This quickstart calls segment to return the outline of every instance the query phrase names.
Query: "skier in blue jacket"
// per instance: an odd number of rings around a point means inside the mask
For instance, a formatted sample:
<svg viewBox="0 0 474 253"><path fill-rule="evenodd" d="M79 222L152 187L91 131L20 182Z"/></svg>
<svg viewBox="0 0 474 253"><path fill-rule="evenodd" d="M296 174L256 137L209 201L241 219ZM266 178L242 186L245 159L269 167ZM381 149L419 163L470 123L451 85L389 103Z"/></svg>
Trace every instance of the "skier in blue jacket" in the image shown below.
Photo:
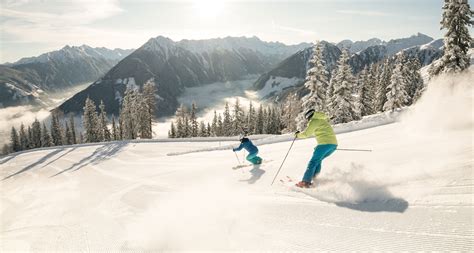
<svg viewBox="0 0 474 253"><path fill-rule="evenodd" d="M256 155L258 155L258 149L249 139L245 137L241 137L240 140L241 143L240 143L239 147L235 148L233 148L233 152L239 151L244 148L244 149L248 151L249 154L247 155L246 160L247 160L253 164L261 164L263 159Z"/></svg>

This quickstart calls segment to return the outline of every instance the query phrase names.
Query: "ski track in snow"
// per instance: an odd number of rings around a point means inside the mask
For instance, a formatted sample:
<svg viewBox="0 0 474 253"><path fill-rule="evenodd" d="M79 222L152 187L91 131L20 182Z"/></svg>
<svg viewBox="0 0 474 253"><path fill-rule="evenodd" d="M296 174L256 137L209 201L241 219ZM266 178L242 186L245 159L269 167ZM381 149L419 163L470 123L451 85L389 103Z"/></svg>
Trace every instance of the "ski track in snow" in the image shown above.
<svg viewBox="0 0 474 253"><path fill-rule="evenodd" d="M432 99L421 100L419 105L405 110L395 119L387 114L370 117L361 121L338 127L339 147L371 148L373 152L351 152L337 151L325 161L315 189L298 189L281 184L279 180L288 176L297 181L302 175L316 143L312 138L296 142L273 186L269 186L291 144L292 136L254 136L264 163L258 166L249 166L233 169L237 164L237 159L229 147L238 144L235 138L141 141L101 143L34 150L0 158L0 251L128 251L196 250L345 251L449 251L470 252L474 251L473 197L474 181L473 172L472 119L460 113L450 113L448 121L440 121L439 116L444 111L455 112L459 110L455 105L465 98L472 104L472 92L461 92L463 96L450 102L440 103L440 98L431 93ZM242 153L237 153L242 163Z"/></svg>

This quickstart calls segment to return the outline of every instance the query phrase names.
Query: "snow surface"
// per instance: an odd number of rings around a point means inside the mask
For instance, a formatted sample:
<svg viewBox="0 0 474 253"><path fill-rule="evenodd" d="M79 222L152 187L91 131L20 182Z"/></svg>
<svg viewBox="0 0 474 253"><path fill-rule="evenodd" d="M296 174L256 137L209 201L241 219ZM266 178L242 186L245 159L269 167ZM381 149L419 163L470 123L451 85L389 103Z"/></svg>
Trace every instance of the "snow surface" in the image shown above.
<svg viewBox="0 0 474 253"><path fill-rule="evenodd" d="M265 98L275 93L280 92L286 88L291 87L302 81L302 79L296 77L290 78L281 77L277 76L272 76L267 81L262 89L258 91L257 95L261 98Z"/></svg>
<svg viewBox="0 0 474 253"><path fill-rule="evenodd" d="M154 140L71 146L18 153L0 158L0 252L7 252L15 250L46 251L116 251L206 250L357 251L447 251L473 252L474 248L473 209L473 104L472 72L466 76L452 79L436 78L416 105L400 113L396 122L387 124L392 115L374 116L357 125L379 122L379 126L338 134L339 148L369 149L373 152L351 152L337 151L325 161L315 190L295 191L277 181L288 176L299 180L316 143L313 138L296 141L274 185L270 185L291 143L291 136L265 137L257 141L274 140L258 147L265 162L259 167L248 167L232 170L244 153L237 153L238 157L229 150L204 151L179 155L168 154L232 144L231 139Z"/></svg>

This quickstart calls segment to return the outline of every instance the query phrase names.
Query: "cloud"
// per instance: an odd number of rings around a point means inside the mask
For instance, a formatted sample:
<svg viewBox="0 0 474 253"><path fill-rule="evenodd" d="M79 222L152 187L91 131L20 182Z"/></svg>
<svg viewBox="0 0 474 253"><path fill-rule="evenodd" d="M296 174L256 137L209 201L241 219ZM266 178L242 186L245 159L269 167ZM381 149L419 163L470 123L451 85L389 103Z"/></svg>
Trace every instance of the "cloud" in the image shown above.
<svg viewBox="0 0 474 253"><path fill-rule="evenodd" d="M82 0L77 0L69 2L59 1L55 0L46 2L42 1L24 1L14 2L6 1L0 13L1 20L0 25L0 30L4 35L3 40L28 43L35 42L56 42L58 38L60 41L74 38L81 32L80 37L84 37L84 32L97 31L86 26L98 20L104 19L121 13L123 10L119 7L118 0L104 0L100 1Z"/></svg>
<svg viewBox="0 0 474 253"><path fill-rule="evenodd" d="M33 123L34 119L36 118L41 121L48 117L50 113L49 111L42 109L38 110L31 106L19 106L15 107L0 109L0 145L8 143L11 129L14 126L18 130L22 122L26 128Z"/></svg>
<svg viewBox="0 0 474 253"><path fill-rule="evenodd" d="M353 15L370 16L378 17L385 16L392 16L392 14L384 12L376 11L355 10L354 10L338 10L337 13Z"/></svg>

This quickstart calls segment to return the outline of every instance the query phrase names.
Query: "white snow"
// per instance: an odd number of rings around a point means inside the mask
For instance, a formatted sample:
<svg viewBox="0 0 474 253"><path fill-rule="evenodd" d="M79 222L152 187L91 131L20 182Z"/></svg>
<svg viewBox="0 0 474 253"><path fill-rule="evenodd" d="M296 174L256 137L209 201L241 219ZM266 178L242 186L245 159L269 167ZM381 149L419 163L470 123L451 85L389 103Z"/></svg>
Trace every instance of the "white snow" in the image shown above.
<svg viewBox="0 0 474 253"><path fill-rule="evenodd" d="M265 163L259 168L247 167L232 171L238 160L230 149L183 154L188 151L238 144L227 139L154 140L71 146L19 153L0 158L0 217L0 251L174 251L178 250L223 251L229 250L250 251L451 251L470 252L474 251L473 196L473 103L472 72L466 76L453 79L437 78L429 85L427 92L416 105L401 113L399 121L389 124L394 115L387 114L366 118L364 123L342 126L346 131L357 125L379 122L379 126L338 134L339 148L371 149L373 152L351 152L337 151L324 162L317 189L294 191L278 182L287 176L299 180L316 143L313 138L296 141L274 185L270 185L291 143L292 136L261 137L259 148ZM243 151L237 157L242 161Z"/></svg>
<svg viewBox="0 0 474 253"><path fill-rule="evenodd" d="M271 76L269 80L266 82L264 87L260 90L257 93L260 98L264 98L274 93L279 92L285 89L286 88L291 87L302 81L302 79L296 77L290 78L281 77L277 76Z"/></svg>

